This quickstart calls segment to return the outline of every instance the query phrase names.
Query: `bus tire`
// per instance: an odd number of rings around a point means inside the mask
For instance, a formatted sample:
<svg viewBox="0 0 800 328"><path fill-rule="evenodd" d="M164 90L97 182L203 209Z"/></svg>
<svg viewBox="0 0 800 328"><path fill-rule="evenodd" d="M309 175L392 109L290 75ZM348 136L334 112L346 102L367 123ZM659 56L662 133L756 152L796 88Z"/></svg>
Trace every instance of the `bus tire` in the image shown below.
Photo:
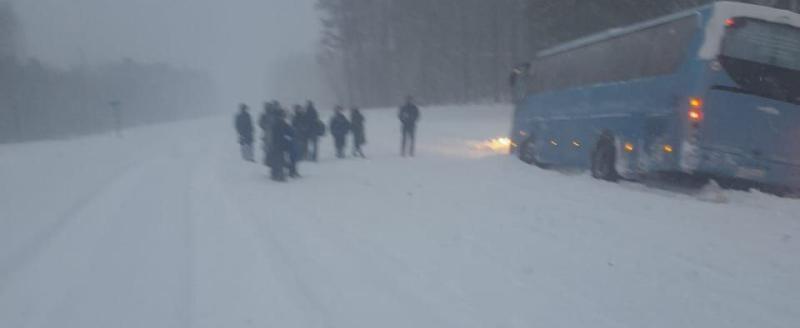
<svg viewBox="0 0 800 328"><path fill-rule="evenodd" d="M616 148L613 138L608 136L603 136L597 143L591 155L591 170L592 176L596 179L613 182L617 182L620 177L616 169Z"/></svg>
<svg viewBox="0 0 800 328"><path fill-rule="evenodd" d="M541 167L541 163L538 162L536 158L536 144L534 138L528 138L519 146L518 150L518 156L521 161L530 165L535 165Z"/></svg>

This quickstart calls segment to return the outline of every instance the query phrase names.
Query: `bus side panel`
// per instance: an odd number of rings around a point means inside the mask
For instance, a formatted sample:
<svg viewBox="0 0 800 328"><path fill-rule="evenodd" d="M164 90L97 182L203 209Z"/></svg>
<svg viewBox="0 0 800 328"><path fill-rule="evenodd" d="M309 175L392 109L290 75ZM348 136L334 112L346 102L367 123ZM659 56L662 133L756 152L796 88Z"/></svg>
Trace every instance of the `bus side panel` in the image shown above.
<svg viewBox="0 0 800 328"><path fill-rule="evenodd" d="M540 109L531 121L536 123L528 126L528 133L537 136L537 143L540 159L546 163L583 168L590 167L591 153L600 137L605 134L612 136L620 143L632 143L636 149L634 153L619 157L621 161L631 166L620 170L638 173L651 167L648 154L654 149L654 143L677 145L677 141L666 136L675 136L679 125L676 121L674 108L678 97L674 92L678 89L679 77L661 77L657 78L625 83L617 83L563 91L530 98L528 105ZM658 163L666 168L674 168L678 161L660 155Z"/></svg>
<svg viewBox="0 0 800 328"><path fill-rule="evenodd" d="M595 79L605 70L610 70L609 76L614 77L640 75L649 77L623 82L609 83L530 95L518 109L513 133L515 144L534 136L538 159L547 164L590 168L591 155L600 137L607 134L617 141L618 172L628 175L660 171L682 171L681 149L687 134L684 108L694 91L702 89L705 65L695 58L704 41L703 27L708 22L709 8L674 20L671 25L678 35L689 35L685 43L680 39L672 39L668 45L678 48L653 47L650 38L632 37L630 44L611 38L615 46L601 47L572 53L575 59L554 60L546 57L548 65L533 68L544 79L557 79L570 74L581 74L581 69L592 70L590 80ZM661 52L643 52L650 56L646 60L619 61L626 53L625 45L639 49L654 49L667 52L663 58ZM648 75L671 64L672 55L682 55L682 60L671 72L660 75ZM599 59L592 67L584 65L588 59L579 56L601 53L612 57ZM622 152L624 143L630 143L635 150L630 153ZM654 34L644 34L665 36L662 29L650 29ZM681 54L673 53L673 49L683 49Z"/></svg>

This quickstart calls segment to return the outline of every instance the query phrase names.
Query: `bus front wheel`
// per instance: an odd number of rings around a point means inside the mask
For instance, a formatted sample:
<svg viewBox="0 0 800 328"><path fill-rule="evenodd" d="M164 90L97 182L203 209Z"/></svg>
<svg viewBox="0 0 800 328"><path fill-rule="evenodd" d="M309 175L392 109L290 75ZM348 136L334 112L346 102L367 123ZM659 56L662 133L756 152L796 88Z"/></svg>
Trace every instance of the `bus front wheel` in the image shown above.
<svg viewBox="0 0 800 328"><path fill-rule="evenodd" d="M591 172L593 177L597 179L613 182L619 181L619 175L616 170L616 150L613 138L604 136L598 142L591 156Z"/></svg>
<svg viewBox="0 0 800 328"><path fill-rule="evenodd" d="M528 164L532 165L541 166L539 162L537 161L536 156L536 144L534 138L529 138L520 145L518 149L518 155L521 161Z"/></svg>

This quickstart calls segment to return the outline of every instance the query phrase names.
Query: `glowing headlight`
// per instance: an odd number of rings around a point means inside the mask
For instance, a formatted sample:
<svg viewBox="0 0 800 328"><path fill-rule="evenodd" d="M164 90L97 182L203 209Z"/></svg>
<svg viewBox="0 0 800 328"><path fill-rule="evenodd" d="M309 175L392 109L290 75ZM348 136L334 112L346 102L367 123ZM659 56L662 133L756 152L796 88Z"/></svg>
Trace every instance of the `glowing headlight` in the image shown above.
<svg viewBox="0 0 800 328"><path fill-rule="evenodd" d="M508 152L512 146L515 146L513 142L510 138L504 137L496 138L477 143L474 144L474 148L482 150L490 150L494 152L503 153Z"/></svg>
<svg viewBox="0 0 800 328"><path fill-rule="evenodd" d="M512 142L510 138L498 138L493 141L502 146L509 146L513 143Z"/></svg>

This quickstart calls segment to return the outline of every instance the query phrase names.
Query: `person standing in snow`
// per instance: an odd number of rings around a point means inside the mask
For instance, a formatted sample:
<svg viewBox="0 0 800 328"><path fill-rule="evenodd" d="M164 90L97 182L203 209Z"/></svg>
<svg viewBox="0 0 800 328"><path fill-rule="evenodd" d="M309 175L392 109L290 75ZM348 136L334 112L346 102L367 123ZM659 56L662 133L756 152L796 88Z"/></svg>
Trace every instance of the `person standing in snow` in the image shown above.
<svg viewBox="0 0 800 328"><path fill-rule="evenodd" d="M247 161L255 162L253 145L254 141L254 129L251 115L249 114L247 105L241 103L239 112L236 116L235 121L235 126L239 136L239 141L242 158Z"/></svg>
<svg viewBox="0 0 800 328"><path fill-rule="evenodd" d="M325 127L323 122L320 120L319 113L315 107L314 103L312 101L308 101L306 105L306 118L309 128L308 144L309 148L306 152L308 160L311 160L315 162L318 160L319 140L324 134Z"/></svg>
<svg viewBox="0 0 800 328"><path fill-rule="evenodd" d="M286 121L286 113L282 110L278 110L274 112L276 116L271 128L271 142L267 158L267 162L271 169L271 177L273 181L282 182L286 182L286 167L289 166L289 172L291 177L299 177L296 166L291 161L287 161L290 157L293 150L294 138L295 134L292 128Z"/></svg>
<svg viewBox="0 0 800 328"><path fill-rule="evenodd" d="M345 150L347 134L350 133L351 125L347 118L343 113L343 109L340 105L335 108L335 113L330 122L330 127L331 133L334 139L336 154L337 158L345 158Z"/></svg>
<svg viewBox="0 0 800 328"><path fill-rule="evenodd" d="M420 110L414 103L413 97L409 96L406 100L406 104L400 108L398 116L402 126L402 141L401 148L402 146L401 154L404 158L407 154L413 157L415 152L415 145L417 124L420 118Z"/></svg>
<svg viewBox="0 0 800 328"><path fill-rule="evenodd" d="M299 105L295 105L292 120L292 126L295 132L295 144L294 161L305 160L308 152L308 143L310 132L307 114L304 107Z"/></svg>
<svg viewBox="0 0 800 328"><path fill-rule="evenodd" d="M366 143L365 128L365 118L357 107L353 107L351 110L350 122L351 122L353 137L353 155L354 157L358 156L362 158L367 158L363 152L362 147Z"/></svg>
<svg viewBox="0 0 800 328"><path fill-rule="evenodd" d="M262 149L264 153L265 157L264 164L270 166L267 158L269 154L269 150L271 143L272 131L272 127L274 120L274 111L272 103L264 103L264 110L261 114L259 118L258 124L262 131Z"/></svg>

